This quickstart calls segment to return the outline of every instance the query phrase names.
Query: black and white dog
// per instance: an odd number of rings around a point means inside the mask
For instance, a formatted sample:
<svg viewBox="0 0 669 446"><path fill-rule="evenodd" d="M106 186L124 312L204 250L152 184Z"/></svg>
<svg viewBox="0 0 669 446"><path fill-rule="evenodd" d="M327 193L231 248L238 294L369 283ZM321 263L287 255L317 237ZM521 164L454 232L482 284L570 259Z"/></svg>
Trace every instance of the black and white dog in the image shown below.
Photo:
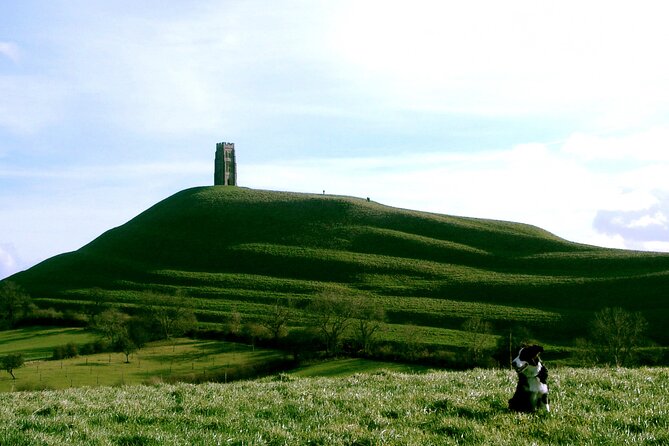
<svg viewBox="0 0 669 446"><path fill-rule="evenodd" d="M533 412L541 409L550 410L548 400L548 387L547 382L548 372L539 359L539 355L544 351L543 347L536 345L531 345L520 349L517 357L512 361L512 365L518 375L518 382L514 395L509 401L509 409L521 412Z"/></svg>

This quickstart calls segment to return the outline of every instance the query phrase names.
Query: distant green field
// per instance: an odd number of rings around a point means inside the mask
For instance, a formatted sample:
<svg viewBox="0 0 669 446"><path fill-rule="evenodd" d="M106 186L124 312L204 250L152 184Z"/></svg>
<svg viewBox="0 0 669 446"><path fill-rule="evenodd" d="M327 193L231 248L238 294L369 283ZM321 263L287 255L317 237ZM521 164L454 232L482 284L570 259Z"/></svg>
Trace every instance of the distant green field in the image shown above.
<svg viewBox="0 0 669 446"><path fill-rule="evenodd" d="M403 343L403 324L425 334L420 341L438 348L460 348L466 336L460 329L468 318L480 318L491 323L497 335L506 336L510 330L527 329L542 342L569 346L577 336L585 336L594 312L605 307L618 306L641 313L648 319L651 338L662 345L669 345L669 334L663 327L669 315L669 255L606 249L568 242L541 229L518 223L448 216L394 208L358 198L255 190L233 187L199 187L180 192L155 205L122 226L110 230L77 251L55 257L10 278L26 288L40 306L81 311L100 301L132 310L153 294L187 296L194 304L199 321L206 328L224 327L234 311L246 322L270 318L275 305L295 307L291 326L300 327L309 321L303 307L319 293L363 297L385 308L387 319L383 339ZM487 343L493 345L497 337L490 336Z"/></svg>
<svg viewBox="0 0 669 446"><path fill-rule="evenodd" d="M45 392L20 392L0 394L0 444L15 445L214 445L218 444L251 445L315 444L324 445L494 445L505 446L530 445L669 445L669 370L665 368L615 369L586 369L552 368L549 375L551 412L527 415L508 412L507 403L515 388L515 374L507 370L480 370L407 374L384 371L333 378L303 378L282 374L259 380L223 384L131 386L69 389Z"/></svg>
<svg viewBox="0 0 669 446"><path fill-rule="evenodd" d="M304 366L289 372L289 375L305 378L306 377L345 377L360 373L390 372L405 373L417 373L426 372L429 368L422 366L418 366L403 364L368 360L357 358L350 358L320 362Z"/></svg>
<svg viewBox="0 0 669 446"><path fill-rule="evenodd" d="M27 389L55 389L88 386L133 385L142 383L179 380L193 381L220 380L225 381L227 376L236 376L237 368L258 366L284 358L284 353L265 349L254 349L250 346L216 341L202 341L187 339L176 339L172 341L153 342L130 356L130 363L126 363L125 355L121 353L107 353L83 356L64 360L29 361L24 367L15 370L16 380L2 370L0 376L0 392Z"/></svg>
<svg viewBox="0 0 669 446"><path fill-rule="evenodd" d="M30 327L16 330L0 331L0 356L12 353L21 353L26 360L31 360L47 358L51 358L54 347L61 346L71 343L80 345L92 342L99 338L98 336L82 328L54 328Z"/></svg>

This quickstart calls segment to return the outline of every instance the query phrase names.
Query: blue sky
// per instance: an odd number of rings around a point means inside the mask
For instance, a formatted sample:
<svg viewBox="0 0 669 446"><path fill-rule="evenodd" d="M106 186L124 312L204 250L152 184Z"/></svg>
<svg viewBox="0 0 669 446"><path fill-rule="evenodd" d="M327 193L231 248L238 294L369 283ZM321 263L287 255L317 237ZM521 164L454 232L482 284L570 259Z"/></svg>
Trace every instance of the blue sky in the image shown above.
<svg viewBox="0 0 669 446"><path fill-rule="evenodd" d="M236 143L240 185L255 188L364 196L388 205L448 214L509 220L537 225L569 240L618 248L669 251L669 59L665 56L669 33L665 2L411 1L174 1L8 0L0 3L0 278L54 255L76 249L170 195L187 187L212 184L215 142L228 141Z"/></svg>

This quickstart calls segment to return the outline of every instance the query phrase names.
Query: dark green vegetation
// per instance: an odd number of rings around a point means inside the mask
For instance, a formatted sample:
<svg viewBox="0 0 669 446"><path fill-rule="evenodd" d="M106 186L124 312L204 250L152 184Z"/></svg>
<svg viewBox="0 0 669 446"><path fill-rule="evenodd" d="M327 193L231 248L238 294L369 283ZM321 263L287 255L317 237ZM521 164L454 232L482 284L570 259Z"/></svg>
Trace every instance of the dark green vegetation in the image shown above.
<svg viewBox="0 0 669 446"><path fill-rule="evenodd" d="M322 445L394 445L660 445L669 443L669 370L665 368L613 369L563 369L551 369L551 412L531 415L507 412L506 404L515 387L515 374L507 370L474 370L463 372L436 372L416 375L387 372L368 373L336 378L297 378L287 375L229 384L189 384L84 388L42 392L20 392L0 394L0 444L23 445L257 445L317 444Z"/></svg>
<svg viewBox="0 0 669 446"><path fill-rule="evenodd" d="M464 322L474 317L490 323L495 334L506 336L511 329L523 326L542 342L555 346L571 344L575 337L586 335L594 313L606 306L641 312L649 324L649 337L662 344L669 342L669 335L663 326L669 314L669 255L605 249L568 242L536 227L515 223L448 216L393 208L355 198L251 190L233 187L203 187L185 190L161 202L120 227L111 230L77 251L57 256L9 279L23 287L40 307L94 314L102 301L131 311L153 295L191 300L201 329L219 330L236 322L266 321L276 317L277 308L292 308L290 327L304 326L310 315L304 310L315 296L326 294L363 299L384 308L386 320L378 340L452 349L467 347L470 338L460 330ZM496 338L490 335L484 342L493 346Z"/></svg>

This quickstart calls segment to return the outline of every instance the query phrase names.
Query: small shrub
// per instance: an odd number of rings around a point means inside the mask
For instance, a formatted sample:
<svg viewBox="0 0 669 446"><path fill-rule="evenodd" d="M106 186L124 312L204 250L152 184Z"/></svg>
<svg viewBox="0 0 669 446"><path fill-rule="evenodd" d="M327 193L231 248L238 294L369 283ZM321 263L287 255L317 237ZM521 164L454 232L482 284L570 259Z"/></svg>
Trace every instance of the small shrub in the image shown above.
<svg viewBox="0 0 669 446"><path fill-rule="evenodd" d="M64 350L65 348L65 357L68 358L72 358L77 357L79 353L77 345L71 342L67 344L66 344Z"/></svg>
<svg viewBox="0 0 669 446"><path fill-rule="evenodd" d="M37 382L24 382L17 385L15 391L28 391L32 392L35 391L39 391L54 390L54 388L48 384Z"/></svg>
<svg viewBox="0 0 669 446"><path fill-rule="evenodd" d="M108 351L110 347L108 342L104 340L100 339L100 340L95 341L92 345L94 353L101 353L106 352Z"/></svg>
<svg viewBox="0 0 669 446"><path fill-rule="evenodd" d="M72 358L79 356L79 347L74 343L70 342L69 344L53 347L51 359L54 360L58 360Z"/></svg>
<svg viewBox="0 0 669 446"><path fill-rule="evenodd" d="M93 343L88 343L81 345L79 348L79 354L84 355L90 355L95 353L95 349Z"/></svg>
<svg viewBox="0 0 669 446"><path fill-rule="evenodd" d="M53 348L52 353L51 359L54 360L60 360L65 358L65 347L63 346L57 346Z"/></svg>

